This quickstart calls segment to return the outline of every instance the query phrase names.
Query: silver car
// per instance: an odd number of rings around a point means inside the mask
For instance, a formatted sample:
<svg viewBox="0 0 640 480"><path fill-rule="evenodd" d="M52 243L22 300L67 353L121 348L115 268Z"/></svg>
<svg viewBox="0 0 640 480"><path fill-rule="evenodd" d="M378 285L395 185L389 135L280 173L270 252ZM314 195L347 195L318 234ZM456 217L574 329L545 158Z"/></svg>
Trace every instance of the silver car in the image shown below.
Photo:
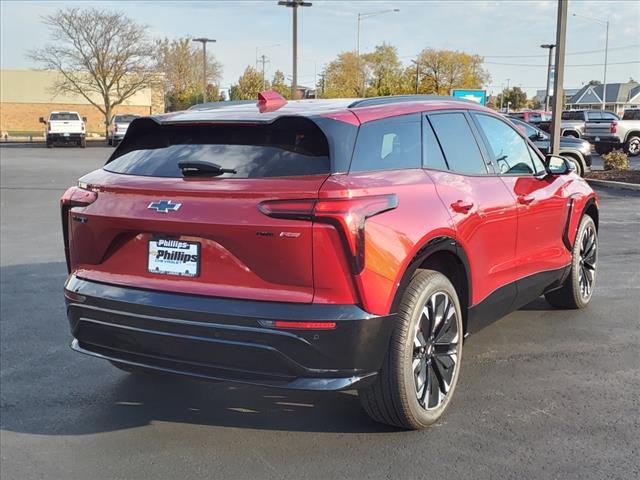
<svg viewBox="0 0 640 480"><path fill-rule="evenodd" d="M112 146L116 147L124 137L130 122L141 116L134 114L116 114L111 119L108 125L107 134L107 143Z"/></svg>

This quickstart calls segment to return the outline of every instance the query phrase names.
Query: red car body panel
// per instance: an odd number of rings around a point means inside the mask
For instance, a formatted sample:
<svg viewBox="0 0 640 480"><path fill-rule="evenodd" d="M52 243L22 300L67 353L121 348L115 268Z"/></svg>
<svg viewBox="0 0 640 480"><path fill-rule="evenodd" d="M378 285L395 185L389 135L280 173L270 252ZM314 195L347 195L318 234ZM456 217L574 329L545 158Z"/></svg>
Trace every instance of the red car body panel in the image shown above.
<svg viewBox="0 0 640 480"><path fill-rule="evenodd" d="M120 175L99 170L81 179L99 194L99 201L83 209L82 215L91 221L84 223L70 222L71 269L81 278L108 283L204 295L274 301L328 303L360 303L367 312L383 315L389 313L402 275L416 252L432 238L443 236L454 238L468 253L472 290L470 305L476 305L501 286L538 272L561 268L570 262L570 254L563 244L563 232L569 212L568 199L574 200L567 236L573 242L582 207L594 194L580 179L567 176L549 176L543 179L502 176L466 176L450 172L417 169L324 176L260 179L209 179L205 181ZM343 249L334 227L317 223L270 218L258 212L257 205L263 200L353 197L397 193L398 208L366 221L365 269L357 275L351 275L344 255L335 254ZM159 277L146 269L146 249L152 234L159 232L202 243L203 263L198 278ZM404 114L460 108L458 101L404 103L325 113L321 115L353 125ZM145 207L160 195L184 204L179 216L159 216ZM261 230L293 233L292 237L255 236ZM469 211L455 211L455 202L471 203ZM471 104L466 109L487 111ZM526 205L517 200L526 197ZM164 117L173 121L175 115Z"/></svg>

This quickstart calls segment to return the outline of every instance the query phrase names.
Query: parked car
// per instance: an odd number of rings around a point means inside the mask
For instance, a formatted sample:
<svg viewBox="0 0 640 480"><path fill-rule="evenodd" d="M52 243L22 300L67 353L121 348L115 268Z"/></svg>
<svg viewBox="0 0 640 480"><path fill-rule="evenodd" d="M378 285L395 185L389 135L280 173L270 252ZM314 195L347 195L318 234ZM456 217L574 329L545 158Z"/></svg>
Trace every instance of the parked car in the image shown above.
<svg viewBox="0 0 640 480"><path fill-rule="evenodd" d="M582 138L585 131L586 122L589 121L600 123L606 123L620 118L615 113L607 111L597 110L568 110L562 112L561 131L561 135L569 137ZM540 122L537 126L544 131L548 133L550 128L551 120L544 122Z"/></svg>
<svg viewBox="0 0 640 480"><path fill-rule="evenodd" d="M357 389L364 409L375 420L404 428L421 429L437 421L450 404L458 381L465 337L543 294L553 306L580 309L591 302L597 267L598 198L565 158L543 155L508 120L488 109L468 102L415 96L345 100L341 99L288 102L274 92L263 92L260 103L134 119L124 140L103 167L85 176L61 198L65 251L69 273L64 289L74 350L107 360L127 372L167 372L206 380L229 381L283 388L331 391Z"/></svg>
<svg viewBox="0 0 640 480"><path fill-rule="evenodd" d="M608 153L614 149L622 149L631 156L638 156L640 153L640 118L636 119L624 119L605 122L587 122L584 138L593 142L597 153L602 154ZM631 113L626 117L634 117L635 113Z"/></svg>
<svg viewBox="0 0 640 480"><path fill-rule="evenodd" d="M572 162L578 174L583 177L585 173L589 171L592 163L591 144L585 140L566 136L560 138L560 150L559 154ZM545 132L523 121L511 118L511 120L515 125L523 130L526 135L541 152L545 155L550 153L550 136Z"/></svg>
<svg viewBox="0 0 640 480"><path fill-rule="evenodd" d="M86 118L81 118L77 112L51 112L47 120L42 117L39 118L39 122L46 125L45 134L45 143L47 148L51 148L57 143L74 143L82 148L86 148L86 133L85 126Z"/></svg>
<svg viewBox="0 0 640 480"><path fill-rule="evenodd" d="M550 122L552 117L551 111L549 112L538 110L527 110L519 112L512 112L508 113L508 117L519 119L523 121L533 125L537 125L544 122Z"/></svg>
<svg viewBox="0 0 640 480"><path fill-rule="evenodd" d="M141 116L134 114L117 114L112 116L107 129L107 143L112 146L117 146L121 142L125 135L129 125L133 120Z"/></svg>

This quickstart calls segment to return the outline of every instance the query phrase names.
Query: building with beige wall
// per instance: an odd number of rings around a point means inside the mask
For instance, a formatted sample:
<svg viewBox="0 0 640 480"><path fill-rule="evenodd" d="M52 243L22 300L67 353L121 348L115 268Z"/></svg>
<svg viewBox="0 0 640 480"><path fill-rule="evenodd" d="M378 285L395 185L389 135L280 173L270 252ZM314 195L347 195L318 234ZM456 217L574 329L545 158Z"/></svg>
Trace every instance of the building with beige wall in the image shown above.
<svg viewBox="0 0 640 480"><path fill-rule="evenodd" d="M87 132L104 133L104 116L98 109L82 96L69 94L54 94L52 89L58 74L57 72L37 70L0 70L0 131L11 134L17 132L38 132L43 131L43 125L38 122L39 117L47 117L51 111L76 111L83 117L87 117ZM155 84L138 92L115 109L115 113L135 113L141 115L164 113L164 97L161 80ZM96 104L100 102L96 97Z"/></svg>

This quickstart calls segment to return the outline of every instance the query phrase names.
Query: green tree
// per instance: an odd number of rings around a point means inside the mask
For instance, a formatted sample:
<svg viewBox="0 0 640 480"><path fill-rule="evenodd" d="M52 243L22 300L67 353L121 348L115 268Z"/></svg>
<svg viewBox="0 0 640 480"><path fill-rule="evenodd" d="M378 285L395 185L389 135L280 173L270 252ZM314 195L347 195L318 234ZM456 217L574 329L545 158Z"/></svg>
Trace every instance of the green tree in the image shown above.
<svg viewBox="0 0 640 480"><path fill-rule="evenodd" d="M262 75L253 66L247 66L242 76L240 76L237 83L231 86L229 92L230 100L252 100L257 99L258 93L262 91L263 87L263 82Z"/></svg>
<svg viewBox="0 0 640 480"><path fill-rule="evenodd" d="M401 93L402 85L402 66L398 57L397 48L387 43L376 46L373 52L362 55L362 59L367 75L367 87L366 96L386 96Z"/></svg>
<svg viewBox="0 0 640 480"><path fill-rule="evenodd" d="M285 76L283 72L277 69L273 77L271 84L271 90L276 91L285 98L289 99L291 95L291 87L285 83Z"/></svg>
<svg viewBox="0 0 640 480"><path fill-rule="evenodd" d="M496 104L498 108L502 105L504 108L508 108L511 110L519 110L525 108L527 105L527 97L525 92L519 87L513 87L504 91L504 102L503 99L503 93L498 93L496 100Z"/></svg>
<svg viewBox="0 0 640 480"><path fill-rule="evenodd" d="M194 45L189 38L183 38L171 40L166 38L156 43L157 55L157 68L164 73L165 91L170 110L174 111L185 109L192 105L202 101L203 97L202 83L202 51ZM221 65L212 54L207 53L207 100L216 102L219 98L219 90L217 85L221 76Z"/></svg>
<svg viewBox="0 0 640 480"><path fill-rule="evenodd" d="M361 64L356 53L352 51L340 53L337 58L329 63L323 71L324 81L324 87L323 98L350 98L360 96L361 87L361 81L360 68Z"/></svg>
<svg viewBox="0 0 640 480"><path fill-rule="evenodd" d="M483 58L477 55L470 55L463 52L426 48L418 55L417 61L420 71L420 77L419 92L440 95L450 95L450 90L456 88L479 89L490 80L490 76L482 67ZM414 87L415 91L415 80L413 80Z"/></svg>

